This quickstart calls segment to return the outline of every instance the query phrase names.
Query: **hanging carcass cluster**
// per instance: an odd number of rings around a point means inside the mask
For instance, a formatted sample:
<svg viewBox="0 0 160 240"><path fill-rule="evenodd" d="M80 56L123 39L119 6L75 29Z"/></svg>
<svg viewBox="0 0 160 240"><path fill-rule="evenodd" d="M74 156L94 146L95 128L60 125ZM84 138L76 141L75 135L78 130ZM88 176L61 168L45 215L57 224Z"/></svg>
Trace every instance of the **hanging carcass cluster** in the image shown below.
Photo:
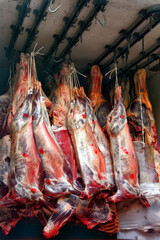
<svg viewBox="0 0 160 240"><path fill-rule="evenodd" d="M85 94L84 89L80 87L75 69L73 64L64 64L60 74L55 77L58 85L50 95L50 99L47 98L37 77L34 55L21 54L21 60L16 69L16 73L12 81L12 93L1 96L0 103L3 113L1 118L0 167L0 213L0 225L6 235L22 217L29 217L36 216L44 226L43 234L47 238L55 236L63 225L72 219L76 219L91 228L98 226L101 231L113 233L119 230L117 213L115 203L132 198L138 199L146 208L150 205L139 187L139 165L138 160L127 122L127 118L121 95L121 87L116 85L113 109L110 113L109 103L102 97L101 90L102 77L98 67L94 66L91 72L91 78L92 86L90 90L91 102ZM93 91L97 88L95 102Z"/></svg>
<svg viewBox="0 0 160 240"><path fill-rule="evenodd" d="M159 211L160 205L159 199L160 195L160 183L159 185L160 177L160 146L158 141L155 122L154 117L152 111L152 107L148 97L146 82L146 73L144 69L139 69L134 75L134 83L135 89L134 98L129 102L128 94L125 93L125 98L127 103L126 106L128 106L126 111L131 135L134 146L139 163L140 173L140 185L151 206L150 208L146 209L141 207L141 205L135 200L130 200L127 205L126 202L120 203L117 205L117 209L119 217L120 223L120 229L125 230L134 229L144 231L159 231L160 225ZM137 213L139 213L138 216L138 222L137 219Z"/></svg>

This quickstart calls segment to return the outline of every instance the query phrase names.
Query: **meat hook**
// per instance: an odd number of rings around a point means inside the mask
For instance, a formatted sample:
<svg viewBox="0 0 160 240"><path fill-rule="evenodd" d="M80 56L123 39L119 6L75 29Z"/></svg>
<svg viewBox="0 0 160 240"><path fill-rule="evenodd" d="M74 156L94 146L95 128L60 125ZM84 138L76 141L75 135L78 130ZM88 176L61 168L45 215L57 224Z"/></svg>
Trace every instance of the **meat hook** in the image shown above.
<svg viewBox="0 0 160 240"><path fill-rule="evenodd" d="M103 17L104 23L102 23L102 21L97 17L96 16L96 20L98 20L98 21L102 26L106 26L107 24L107 20L105 15L103 11L102 14Z"/></svg>
<svg viewBox="0 0 160 240"><path fill-rule="evenodd" d="M51 0L49 8L48 8L51 13L54 13L60 9L61 5L61 3L56 9L52 10L52 7L55 2L55 0Z"/></svg>

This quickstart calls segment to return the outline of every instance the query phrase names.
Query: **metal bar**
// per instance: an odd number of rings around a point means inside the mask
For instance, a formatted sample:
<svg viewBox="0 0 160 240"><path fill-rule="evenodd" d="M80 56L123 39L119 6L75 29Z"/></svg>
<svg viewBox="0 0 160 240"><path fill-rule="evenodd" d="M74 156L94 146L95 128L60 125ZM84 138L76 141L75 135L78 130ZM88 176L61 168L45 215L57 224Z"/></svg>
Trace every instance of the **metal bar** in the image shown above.
<svg viewBox="0 0 160 240"><path fill-rule="evenodd" d="M142 32L137 35L140 35L136 38L133 38L130 43L130 48L132 47L146 35L150 32L150 27L148 24L146 28L145 26L145 28ZM124 55L125 51L126 53L128 49L128 45L126 44L121 51L122 52L119 52L116 56L117 59L123 55ZM108 61L106 62L108 63L103 64L103 68L105 68L113 63L114 63L114 57L113 57ZM152 25L152 29L156 27L160 22L160 17L154 21Z"/></svg>
<svg viewBox="0 0 160 240"><path fill-rule="evenodd" d="M155 4L157 5L150 6L150 7L146 9L142 9L139 13L140 16L137 19L134 23L130 25L130 27L126 30L122 30L120 33L125 31L125 36L124 34L117 39L111 46L108 46L107 50L102 53L91 65L98 64L117 48L126 38L126 36L131 36L132 33L146 20L150 17L152 16L152 14L160 13L160 4Z"/></svg>
<svg viewBox="0 0 160 240"><path fill-rule="evenodd" d="M72 15L70 18L65 17L64 19L66 23L60 34L55 36L55 40L54 42L47 53L45 57L45 59L50 59L52 55L57 49L59 45L65 38L68 31L71 27L71 25L72 27L74 23L75 24L81 11L82 11L83 7L87 5L87 3L91 0L81 0L77 1L77 3Z"/></svg>
<svg viewBox="0 0 160 240"><path fill-rule="evenodd" d="M145 68L149 65L155 61L157 61L160 57L160 53L156 54L155 55L155 56L150 59L150 60L145 62L138 67L140 68Z"/></svg>
<svg viewBox="0 0 160 240"><path fill-rule="evenodd" d="M45 19L43 18L46 17L47 13L47 12L45 13L47 7L50 1L51 0L43 0L39 10L34 10L34 12L33 12L35 15L35 20L33 24L31 29L26 29L27 33L28 31L28 36L26 41L22 50L22 52L27 52L35 39L36 39L36 35L38 34L38 28L40 24L41 21Z"/></svg>
<svg viewBox="0 0 160 240"><path fill-rule="evenodd" d="M149 56L158 49L160 48L160 38L157 39L157 44L156 42L152 48L150 48L146 53L145 51L143 55L139 55L141 56L135 60L127 67L123 70L122 71L120 75L122 75L129 71L131 69L143 60L143 59L148 57Z"/></svg>
<svg viewBox="0 0 160 240"><path fill-rule="evenodd" d="M140 55L139 58L135 59L129 66L123 69L119 69L118 72L118 77L120 77L124 75L125 74L127 74L127 72L132 71L133 74L132 68L133 70L133 67L137 66L142 60L146 58L152 54L158 49L160 48L160 38L158 38L157 41L158 42L154 44L153 47L151 47L148 51L143 54L145 55ZM160 54L155 54L155 57L153 58L148 61L148 60L140 65L139 68L144 68L159 58L160 58ZM112 78L112 79L108 81L109 80L105 81L105 85L107 84L108 86L114 83L113 82L114 74ZM103 70L102 73L104 73Z"/></svg>
<svg viewBox="0 0 160 240"><path fill-rule="evenodd" d="M94 9L90 15L85 21L81 21L80 27L76 34L75 34L73 38L71 38L67 46L60 55L59 58L59 59L64 58L74 45L78 42L80 37L82 36L83 32L87 30L90 25L91 25L94 18L95 18L99 11L101 11L104 7L105 9L105 7L108 2L109 1L106 0L102 1L95 1L94 5Z"/></svg>
<svg viewBox="0 0 160 240"><path fill-rule="evenodd" d="M10 26L13 30L10 42L8 48L6 50L6 55L9 59L13 54L13 51L18 37L21 32L23 31L23 27L22 26L25 18L28 14L30 11L29 5L30 5L31 0L24 0L21 6L19 5L18 4L16 8L19 12L17 21L16 25L12 25Z"/></svg>

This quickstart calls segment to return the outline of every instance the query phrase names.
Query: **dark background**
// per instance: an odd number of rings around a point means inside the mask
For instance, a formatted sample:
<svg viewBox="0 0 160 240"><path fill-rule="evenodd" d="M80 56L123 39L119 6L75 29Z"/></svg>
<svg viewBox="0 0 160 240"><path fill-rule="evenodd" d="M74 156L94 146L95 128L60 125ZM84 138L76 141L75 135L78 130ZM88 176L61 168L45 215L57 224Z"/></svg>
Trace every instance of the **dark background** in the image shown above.
<svg viewBox="0 0 160 240"><path fill-rule="evenodd" d="M0 235L0 240L44 240L43 233L43 227L40 223L36 218L22 218L17 224L14 229L12 229L8 236L4 236L4 235L1 230ZM103 239L116 239L115 235L110 236L103 232L98 231L96 228L89 230L86 226L82 225L76 225L73 223L69 223L60 229L60 233L56 236L52 238L49 239L52 240L71 240L90 239L94 240Z"/></svg>

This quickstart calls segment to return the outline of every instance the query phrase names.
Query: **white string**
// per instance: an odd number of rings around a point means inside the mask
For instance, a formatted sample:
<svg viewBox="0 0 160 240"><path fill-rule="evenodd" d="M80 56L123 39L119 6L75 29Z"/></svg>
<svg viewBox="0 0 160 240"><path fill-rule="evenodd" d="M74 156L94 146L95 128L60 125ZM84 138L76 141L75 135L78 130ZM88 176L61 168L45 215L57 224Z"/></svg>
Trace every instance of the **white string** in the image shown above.
<svg viewBox="0 0 160 240"><path fill-rule="evenodd" d="M113 73L114 71L115 73L116 79L115 83L115 87L119 86L118 85L118 74L117 65L115 62L115 65L114 69L111 70L106 73L105 75L106 77L109 73L110 74L109 77L110 80Z"/></svg>
<svg viewBox="0 0 160 240"><path fill-rule="evenodd" d="M109 77L110 80L112 75L112 74L115 70L115 68L111 70L106 73L105 75L106 77L109 73L110 74Z"/></svg>
<svg viewBox="0 0 160 240"><path fill-rule="evenodd" d="M87 76L81 73L77 70L76 71L77 73L85 78L87 78Z"/></svg>
<svg viewBox="0 0 160 240"><path fill-rule="evenodd" d="M35 61L35 56L40 55L44 55L44 53L39 52L45 47L43 46L36 51L36 48L38 44L37 42L34 47L32 52L31 53L31 67L32 69L32 64L33 62L33 67L36 80L36 82L38 78L37 73Z"/></svg>
<svg viewBox="0 0 160 240"><path fill-rule="evenodd" d="M143 147L145 143L144 135L144 131L143 118L143 114L142 109L143 111L142 105L142 101L140 91L140 86L139 77L137 73L138 82L138 86L140 99L140 105L141 117L142 131L142 137Z"/></svg>
<svg viewBox="0 0 160 240"><path fill-rule="evenodd" d="M30 89L31 85L31 75L32 61L32 56L31 56L29 61L28 62L28 91Z"/></svg>

